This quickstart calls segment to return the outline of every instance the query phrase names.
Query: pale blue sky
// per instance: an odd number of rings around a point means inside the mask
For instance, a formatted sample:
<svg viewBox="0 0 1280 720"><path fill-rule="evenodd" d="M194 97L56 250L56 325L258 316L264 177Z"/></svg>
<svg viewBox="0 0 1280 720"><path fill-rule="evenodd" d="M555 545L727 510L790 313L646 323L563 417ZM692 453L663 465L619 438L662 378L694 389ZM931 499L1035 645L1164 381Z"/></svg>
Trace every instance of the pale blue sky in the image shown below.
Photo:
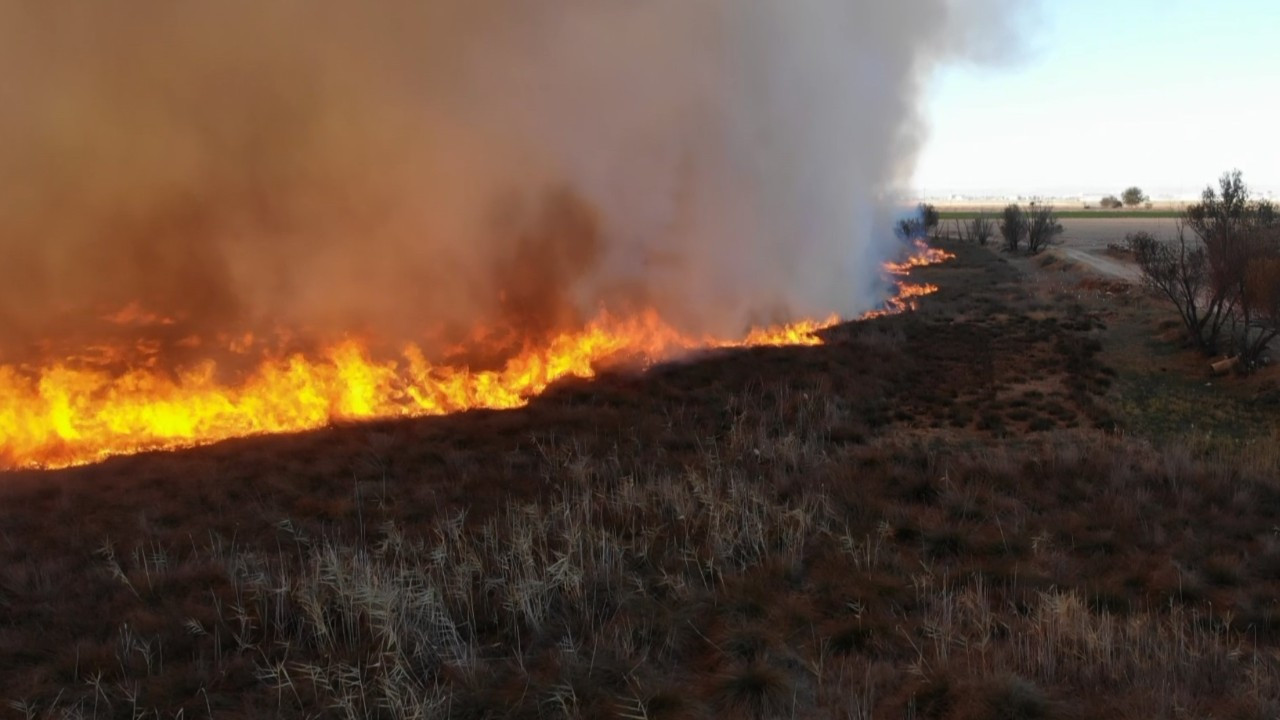
<svg viewBox="0 0 1280 720"><path fill-rule="evenodd" d="M1020 58L1000 66L950 65L934 76L924 106L930 134L917 165L914 190L927 194L1097 194L1139 184L1152 195L1195 193L1230 168L1240 168L1251 187L1280 195L1280 0L1046 0L1034 26L1023 28L1028 45Z"/></svg>

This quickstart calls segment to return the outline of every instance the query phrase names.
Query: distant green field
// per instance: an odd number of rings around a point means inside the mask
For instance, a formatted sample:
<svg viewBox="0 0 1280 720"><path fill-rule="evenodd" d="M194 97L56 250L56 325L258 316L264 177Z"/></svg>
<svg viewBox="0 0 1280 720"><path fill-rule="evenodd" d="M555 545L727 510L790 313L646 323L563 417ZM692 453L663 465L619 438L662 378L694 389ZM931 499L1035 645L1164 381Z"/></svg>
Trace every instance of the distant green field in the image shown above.
<svg viewBox="0 0 1280 720"><path fill-rule="evenodd" d="M1177 210L1061 210L1056 213L1060 219L1108 219L1147 218L1177 218L1182 216L1182 212ZM943 221L958 220L970 220L979 216L980 212L972 209L962 211L941 211L940 216ZM994 219L1000 215L1000 209L994 208L983 213L988 217Z"/></svg>

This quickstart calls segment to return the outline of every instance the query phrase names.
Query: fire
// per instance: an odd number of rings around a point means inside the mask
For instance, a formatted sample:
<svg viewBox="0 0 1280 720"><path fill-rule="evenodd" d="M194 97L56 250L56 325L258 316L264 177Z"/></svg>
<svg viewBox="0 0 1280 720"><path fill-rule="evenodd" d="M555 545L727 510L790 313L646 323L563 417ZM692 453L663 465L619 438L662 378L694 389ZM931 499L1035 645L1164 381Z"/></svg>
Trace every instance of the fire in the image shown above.
<svg viewBox="0 0 1280 720"><path fill-rule="evenodd" d="M936 293L939 289L936 285L928 284L899 283L898 288L898 294L886 302L883 308L871 311L863 315L862 320L871 319L913 311L918 308L918 299L922 297Z"/></svg>
<svg viewBox="0 0 1280 720"><path fill-rule="evenodd" d="M204 444L234 437L312 429L337 421L439 415L474 409L519 408L562 377L591 378L601 364L623 355L654 362L702 349L765 346L820 345L820 332L840 322L839 316L753 330L741 339L690 337L667 325L654 311L622 319L604 314L581 330L559 334L543 347L525 349L498 369L477 371L468 368L433 364L419 347L408 344L395 359L376 358L359 340L343 340L314 355L295 354L263 360L233 385L220 378L217 363L207 360L173 372L159 372L152 362L142 362L121 374L88 363L64 361L33 368L0 364L0 467L61 467L90 463L115 455ZM919 297L935 292L936 286L898 282L898 294L863 319L914 310ZM888 263L885 268L890 274L948 259L949 254L925 246L904 263ZM111 318L121 324L168 321L132 305ZM96 351L117 358L126 354L108 347ZM241 347L253 345L252 337L237 339Z"/></svg>
<svg viewBox="0 0 1280 720"><path fill-rule="evenodd" d="M930 247L924 240L916 239L914 243L916 251L901 263L889 262L885 264L885 270L892 274L902 276L908 275L913 268L922 267L938 264L954 259L955 255L943 249Z"/></svg>
<svg viewBox="0 0 1280 720"><path fill-rule="evenodd" d="M821 321L807 320L779 327L753 329L742 341L726 342L714 342L708 343L714 347L798 346L817 346L823 342L818 333L839 323L842 319L837 315L832 315Z"/></svg>

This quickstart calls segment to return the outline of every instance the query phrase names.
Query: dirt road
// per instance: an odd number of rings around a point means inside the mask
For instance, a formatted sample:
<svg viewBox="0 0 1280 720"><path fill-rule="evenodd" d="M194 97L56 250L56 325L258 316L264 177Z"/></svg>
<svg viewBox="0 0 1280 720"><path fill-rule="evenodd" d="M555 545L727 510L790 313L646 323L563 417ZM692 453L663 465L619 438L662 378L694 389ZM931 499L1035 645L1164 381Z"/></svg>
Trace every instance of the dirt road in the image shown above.
<svg viewBox="0 0 1280 720"><path fill-rule="evenodd" d="M1132 282L1140 280L1140 273L1134 263L1107 254L1107 247L1112 244L1123 245L1128 234L1140 232L1147 232L1161 239L1171 239L1177 235L1177 220L1170 218L1104 218L1100 219L1067 219L1062 221L1064 231L1051 251L1065 258L1085 264L1103 275Z"/></svg>
<svg viewBox="0 0 1280 720"><path fill-rule="evenodd" d="M1126 262L1097 252L1062 246L1054 248L1053 252L1072 260L1086 264L1096 271L1108 276L1132 282L1137 282L1141 276L1137 266L1130 262Z"/></svg>

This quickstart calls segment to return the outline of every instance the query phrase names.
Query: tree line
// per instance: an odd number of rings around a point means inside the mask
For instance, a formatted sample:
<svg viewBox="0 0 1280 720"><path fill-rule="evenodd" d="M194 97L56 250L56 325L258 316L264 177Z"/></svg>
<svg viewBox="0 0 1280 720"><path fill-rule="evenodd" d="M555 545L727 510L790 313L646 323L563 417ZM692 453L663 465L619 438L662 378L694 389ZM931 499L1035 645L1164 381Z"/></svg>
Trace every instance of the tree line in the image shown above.
<svg viewBox="0 0 1280 720"><path fill-rule="evenodd" d="M1049 246L1063 230L1053 206L1033 203L1026 209L1013 203L1003 209L997 220L982 213L971 219L964 221L956 220L956 236L961 240L985 246L999 231L1005 252L1016 253L1024 250L1029 254L1037 254ZM904 240L922 239L928 237L940 238L941 225L940 214L932 204L921 203L913 216L899 221L896 231L898 237Z"/></svg>

